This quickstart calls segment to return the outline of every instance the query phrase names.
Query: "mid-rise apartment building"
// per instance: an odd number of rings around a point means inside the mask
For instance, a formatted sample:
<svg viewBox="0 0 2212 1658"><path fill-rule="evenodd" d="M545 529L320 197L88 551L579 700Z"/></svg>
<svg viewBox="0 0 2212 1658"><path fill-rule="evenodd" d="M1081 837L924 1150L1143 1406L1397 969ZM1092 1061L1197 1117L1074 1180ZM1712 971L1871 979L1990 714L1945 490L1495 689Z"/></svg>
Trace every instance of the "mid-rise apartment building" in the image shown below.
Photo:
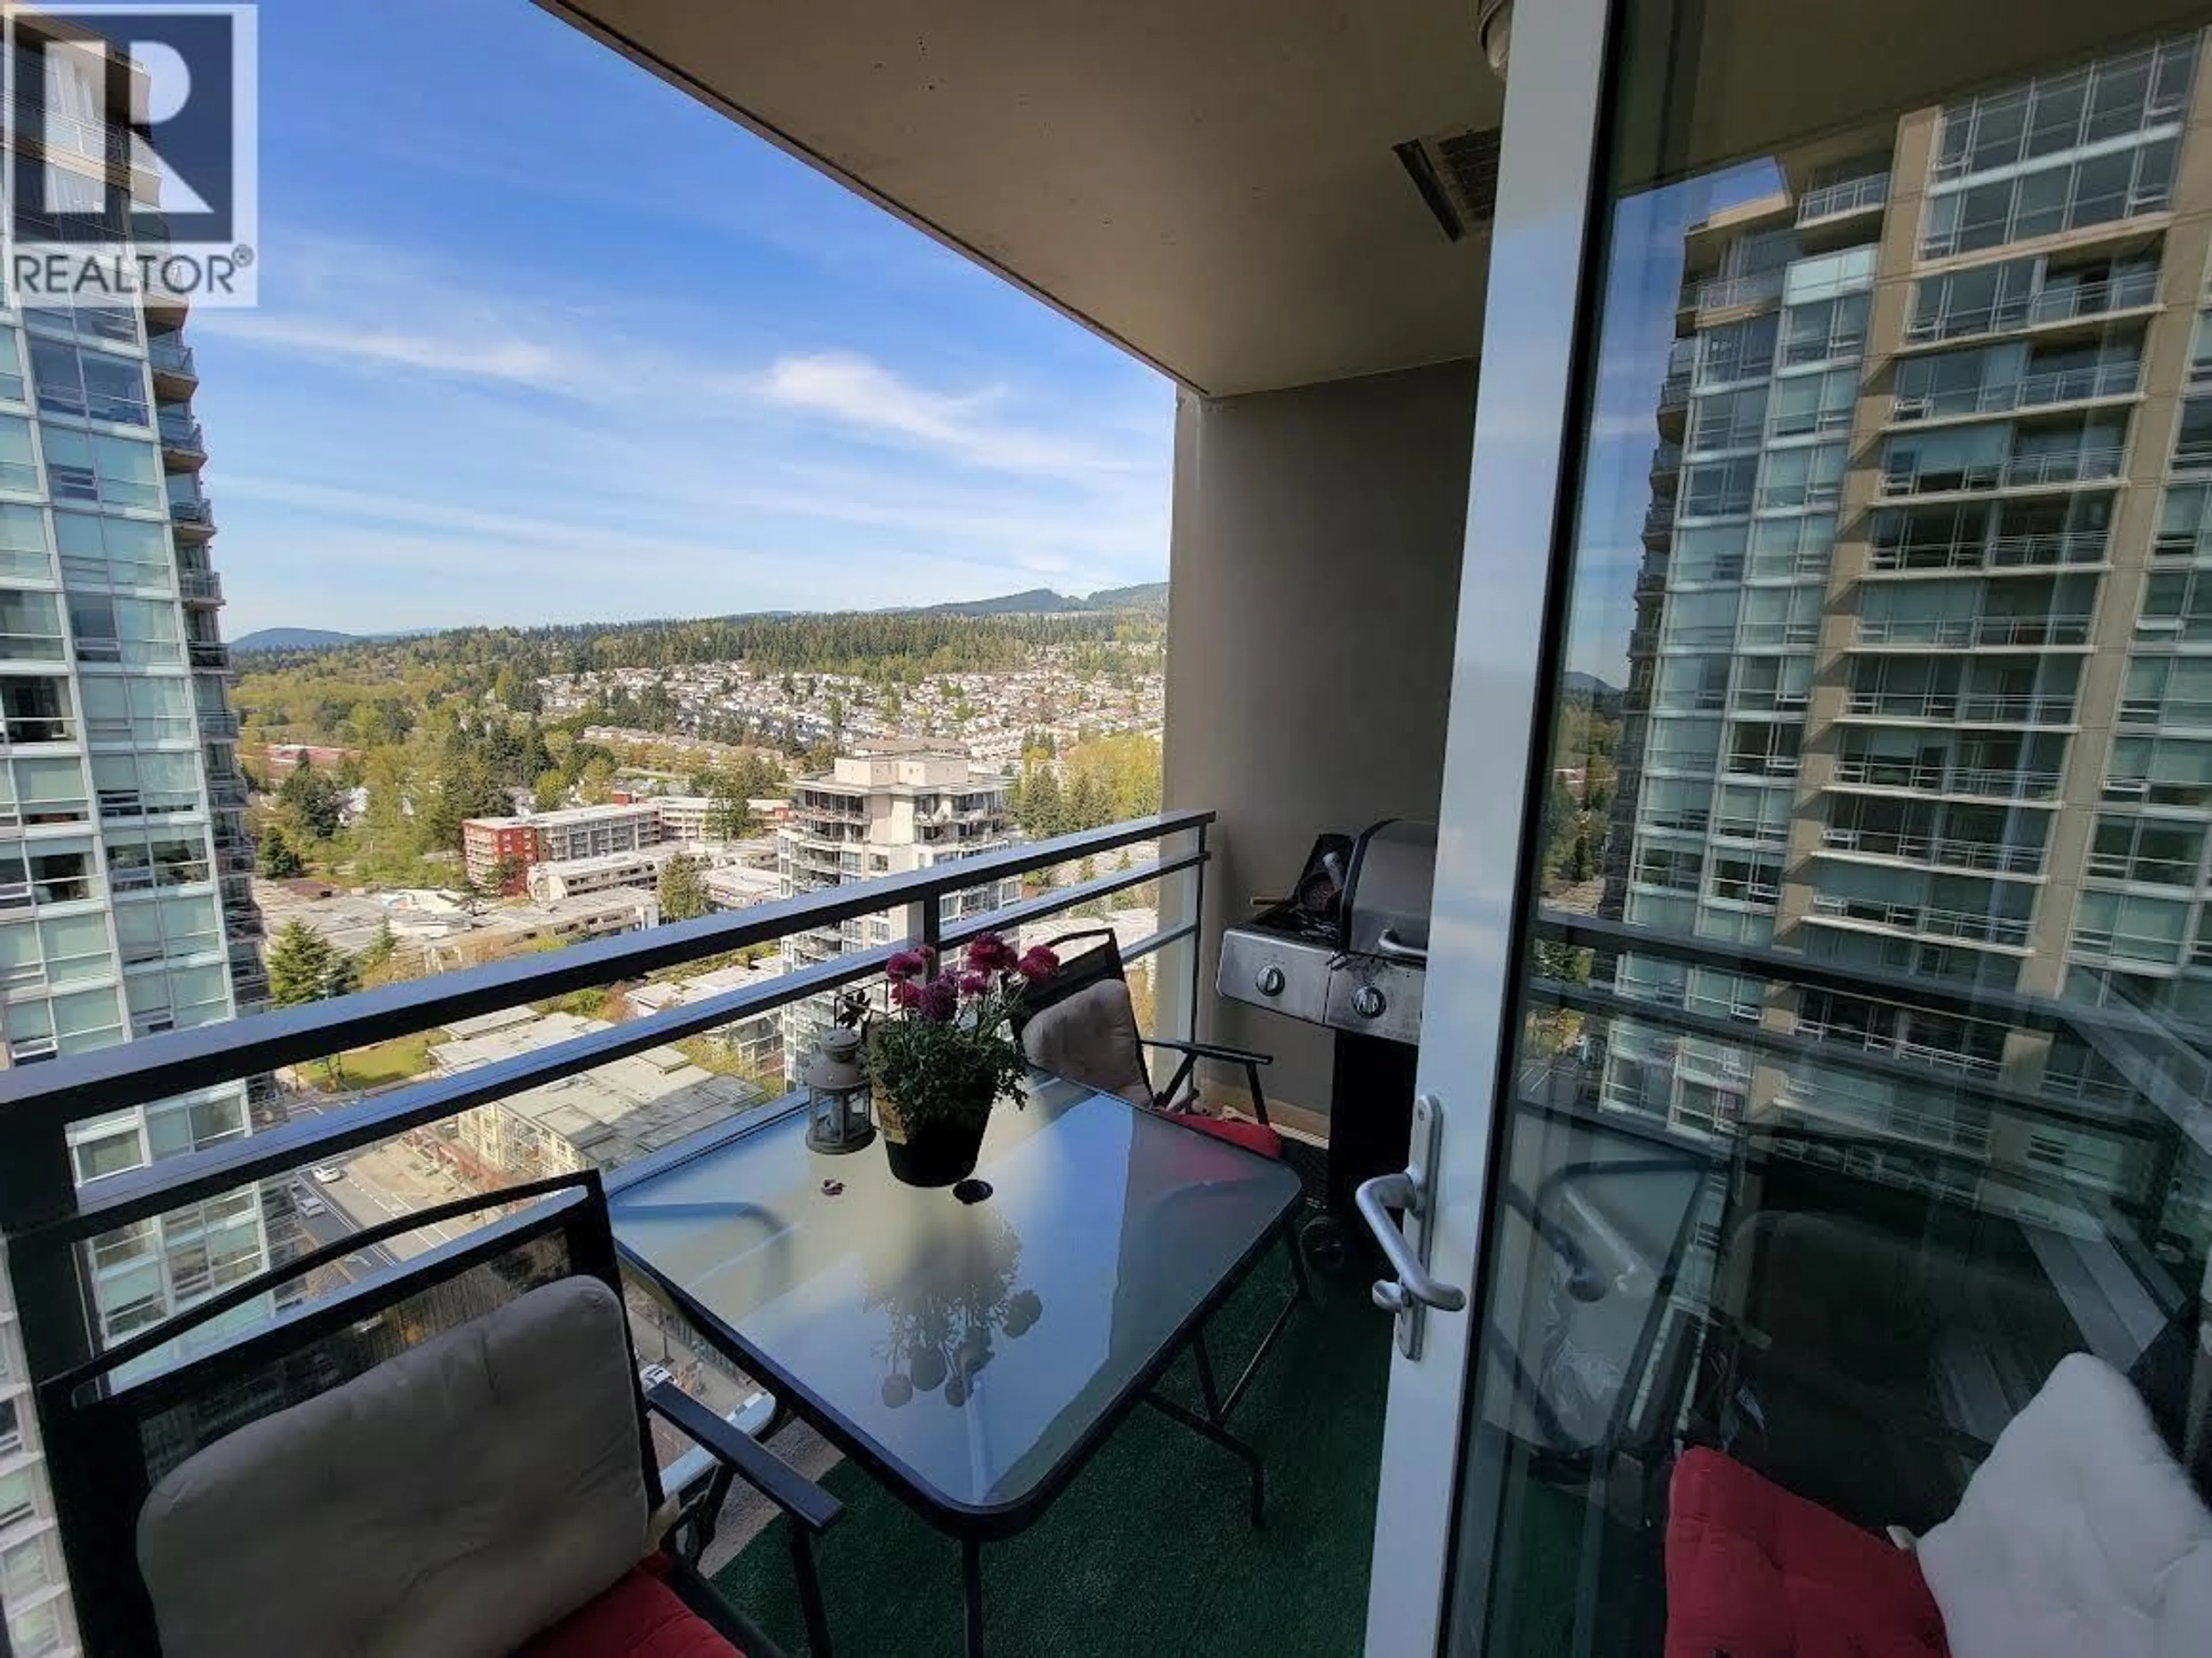
<svg viewBox="0 0 2212 1658"><path fill-rule="evenodd" d="M541 859L537 828L533 818L469 818L462 823L464 867L470 884L482 890L495 884L502 892L511 896L524 890L529 867Z"/></svg>
<svg viewBox="0 0 2212 1658"><path fill-rule="evenodd" d="M521 816L467 819L463 825L465 868L471 884L484 888L499 877L501 890L511 895L524 890L530 866L547 863L568 863L634 853L667 843L692 847L706 845L715 805L705 796L653 796Z"/></svg>
<svg viewBox="0 0 2212 1658"><path fill-rule="evenodd" d="M1905 116L1888 129L1841 135L1686 232L1674 349L1660 391L1604 908L1638 925L1984 990L2130 1001L2212 1022L2212 337L2205 284L2212 230L2212 133L2203 38L2192 35ZM1765 980L1627 954L1607 965L1616 990L1674 1007L1908 1058L1929 1072L1926 1084L1804 1062L1783 1069L1726 1042L1616 1022L1602 1084L1607 1103L1698 1128L1790 1113L2098 1187L2117 1184L2129 1143L2091 1128L1996 1127L1943 1080L1963 1073L2082 1102L2116 1081L2078 1044L1854 995L1771 989Z"/></svg>
<svg viewBox="0 0 2212 1658"><path fill-rule="evenodd" d="M192 404L199 378L181 297L163 294L143 304L0 309L0 1051L12 1067L233 1017L265 1006L268 991L250 882L253 858L218 614L224 594L210 558L215 521L198 477L208 451ZM121 1230L89 1251L85 1280L100 1339L114 1342L267 1266L272 1233L291 1224L248 1190ZM68 1651L76 1638L15 1321L0 1291L0 1586L11 1651L20 1655ZM103 58L88 48L18 57L9 141L48 163L48 201L96 202L104 179L144 191L95 119L63 114L102 108ZM253 1132L281 1114L273 1084L217 1086L76 1125L69 1135L77 1176L86 1182ZM16 34L54 24L17 15Z"/></svg>
<svg viewBox="0 0 2212 1658"><path fill-rule="evenodd" d="M627 887L651 890L656 886L663 865L682 852L675 844L665 843L637 851L611 853L598 857L534 864L527 872L526 885L529 896L535 902L544 903Z"/></svg>
<svg viewBox="0 0 2212 1658"><path fill-rule="evenodd" d="M1007 847L1016 839L1006 776L976 768L966 756L908 742L885 742L836 757L831 772L800 780L793 797L790 819L776 830L784 897L848 883L921 869ZM878 914L792 935L781 944L787 970L891 941L903 928L903 919ZM785 1008L783 1020L786 1075L797 1078L830 1017L832 999L818 996ZM946 921L1003 907L1019 898L1019 881L1010 877L946 896L941 913Z"/></svg>

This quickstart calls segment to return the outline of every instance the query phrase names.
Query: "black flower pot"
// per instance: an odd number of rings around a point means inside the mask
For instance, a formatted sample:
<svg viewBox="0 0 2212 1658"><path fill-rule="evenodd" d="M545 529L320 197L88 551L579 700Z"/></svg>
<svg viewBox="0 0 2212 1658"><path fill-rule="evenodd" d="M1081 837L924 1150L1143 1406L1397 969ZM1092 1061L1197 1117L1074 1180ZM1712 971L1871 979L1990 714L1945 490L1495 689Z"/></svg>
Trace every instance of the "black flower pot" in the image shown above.
<svg viewBox="0 0 2212 1658"><path fill-rule="evenodd" d="M988 1114L915 1125L894 1124L895 1108L884 1112L883 1138L890 1169L896 1180L920 1188L952 1186L970 1175L977 1164Z"/></svg>

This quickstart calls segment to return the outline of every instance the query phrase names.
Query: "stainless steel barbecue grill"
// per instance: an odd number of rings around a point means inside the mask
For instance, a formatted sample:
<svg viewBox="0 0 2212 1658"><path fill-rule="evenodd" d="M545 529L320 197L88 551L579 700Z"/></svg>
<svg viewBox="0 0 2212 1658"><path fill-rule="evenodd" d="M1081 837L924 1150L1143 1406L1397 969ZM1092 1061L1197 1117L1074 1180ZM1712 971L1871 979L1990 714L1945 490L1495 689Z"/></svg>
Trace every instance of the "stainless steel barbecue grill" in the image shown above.
<svg viewBox="0 0 2212 1658"><path fill-rule="evenodd" d="M1326 835L1316 842L1297 885L1288 896L1268 903L1249 922L1224 931L1218 988L1222 995L1334 1029L1405 1045L1419 1042L1435 853L1433 826L1388 819L1353 836Z"/></svg>
<svg viewBox="0 0 2212 1658"><path fill-rule="evenodd" d="M1218 985L1221 995L1329 1029L1335 1033L1325 1188L1332 1219L1315 1222L1306 1235L1310 1252L1319 1260L1343 1252L1359 1183L1407 1166L1421 1017L1435 855L1435 828L1425 823L1385 819L1356 835L1324 835L1316 841L1295 885L1285 896L1261 901L1252 920L1224 930Z"/></svg>

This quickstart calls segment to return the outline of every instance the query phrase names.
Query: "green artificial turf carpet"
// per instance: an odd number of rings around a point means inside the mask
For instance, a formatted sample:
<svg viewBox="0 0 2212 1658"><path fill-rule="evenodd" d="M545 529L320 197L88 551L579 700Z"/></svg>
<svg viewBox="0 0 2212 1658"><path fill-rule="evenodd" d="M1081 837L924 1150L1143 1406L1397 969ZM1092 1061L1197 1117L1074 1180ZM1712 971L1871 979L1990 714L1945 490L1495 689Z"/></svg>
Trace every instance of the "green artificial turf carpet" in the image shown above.
<svg viewBox="0 0 2212 1658"><path fill-rule="evenodd" d="M1365 1276L1316 1280L1316 1295L1291 1321L1237 1411L1233 1427L1266 1461L1267 1526L1250 1527L1247 1470L1232 1455L1144 1405L1133 1411L1036 1526L982 1551L988 1649L994 1658L1129 1658L1132 1654L1269 1655L1271 1658L1344 1658L1362 1650L1389 1344L1389 1321L1370 1303ZM832 1470L824 1483L848 1505L844 1518L817 1545L832 1642L844 1658L952 1658L963 1650L959 1551L848 1461ZM781 1520L720 1574L721 1591L792 1654L805 1649ZM1274 1249L1208 1326L1209 1347L1224 1388L1241 1370L1290 1287L1287 1261ZM1170 1372L1162 1391L1195 1405L1195 1373L1187 1355Z"/></svg>

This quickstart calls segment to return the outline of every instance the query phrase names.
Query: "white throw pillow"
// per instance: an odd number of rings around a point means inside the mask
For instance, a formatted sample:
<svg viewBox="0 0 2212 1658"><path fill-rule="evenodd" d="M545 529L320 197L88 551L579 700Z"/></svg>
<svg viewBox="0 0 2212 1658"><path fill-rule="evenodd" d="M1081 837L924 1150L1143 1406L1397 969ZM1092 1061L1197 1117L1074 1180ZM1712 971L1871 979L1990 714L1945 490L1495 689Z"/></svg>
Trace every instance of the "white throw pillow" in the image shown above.
<svg viewBox="0 0 2212 1658"><path fill-rule="evenodd" d="M2063 1358L2030 1404L2004 1429L1951 1517L1919 1540L1917 1557L1942 1615L1953 1658L2199 1658L2212 1651L2212 1517L2160 1438L2144 1405L2122 1375L2087 1353Z"/></svg>

